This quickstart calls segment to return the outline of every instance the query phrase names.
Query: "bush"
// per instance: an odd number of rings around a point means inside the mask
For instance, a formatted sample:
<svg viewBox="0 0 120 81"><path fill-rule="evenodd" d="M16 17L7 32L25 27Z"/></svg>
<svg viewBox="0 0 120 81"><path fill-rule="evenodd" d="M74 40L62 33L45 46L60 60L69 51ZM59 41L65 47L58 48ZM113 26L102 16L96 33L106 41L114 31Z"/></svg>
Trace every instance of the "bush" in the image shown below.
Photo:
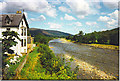
<svg viewBox="0 0 120 81"><path fill-rule="evenodd" d="M70 62L69 62L65 64L64 59L64 57L62 60L59 58L55 56L55 55L50 49L47 45L43 44L39 44L38 52L42 53L41 54L40 57L40 61L44 69L45 67L47 72L48 70L52 76L53 74L54 76L54 73L57 75L58 79L70 79L74 78L75 79L77 75L75 74L76 73L70 70L71 69L70 66ZM63 63L62 61L63 59Z"/></svg>

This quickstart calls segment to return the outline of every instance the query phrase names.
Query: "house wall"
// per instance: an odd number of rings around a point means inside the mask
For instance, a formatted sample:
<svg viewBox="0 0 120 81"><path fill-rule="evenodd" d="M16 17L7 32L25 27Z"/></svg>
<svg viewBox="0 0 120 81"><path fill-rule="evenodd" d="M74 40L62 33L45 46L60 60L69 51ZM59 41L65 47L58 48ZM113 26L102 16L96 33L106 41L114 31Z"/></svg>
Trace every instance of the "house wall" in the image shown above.
<svg viewBox="0 0 120 81"><path fill-rule="evenodd" d="M10 28L10 31L14 31L18 33L19 34L19 38L24 40L25 38L26 42L26 46L23 46L22 48L21 44L21 40L16 39L14 40L18 42L19 43L15 46L11 47L11 49L13 49L15 53L19 54L18 55L22 53L27 53L27 27L25 23L24 19L22 19L23 23L23 24L22 26L22 22L20 22L19 27L9 27L8 28ZM7 28L8 27L0 27L0 38L4 39L3 38L2 36L2 32L7 30ZM22 27L23 29L26 28L26 35L23 36L21 35L22 31Z"/></svg>
<svg viewBox="0 0 120 81"><path fill-rule="evenodd" d="M25 23L24 19L22 19L23 23L23 24L22 26L22 21L19 26L20 33L20 38L23 39L23 43L25 38L26 41L26 46L24 46L22 47L21 45L21 53L27 53L27 27ZM23 30L26 29L26 35L21 36L23 35L21 35L22 33L22 28Z"/></svg>

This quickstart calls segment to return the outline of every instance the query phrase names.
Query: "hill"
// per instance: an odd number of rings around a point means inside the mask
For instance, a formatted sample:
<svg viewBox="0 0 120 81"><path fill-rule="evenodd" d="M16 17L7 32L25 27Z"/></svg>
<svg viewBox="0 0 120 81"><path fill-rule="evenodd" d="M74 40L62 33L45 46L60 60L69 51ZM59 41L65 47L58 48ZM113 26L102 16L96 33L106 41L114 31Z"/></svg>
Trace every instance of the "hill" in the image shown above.
<svg viewBox="0 0 120 81"><path fill-rule="evenodd" d="M29 28L30 34L33 36L38 35L40 33L46 36L53 37L65 37L71 35L71 34L58 31L54 30L47 30L35 28Z"/></svg>

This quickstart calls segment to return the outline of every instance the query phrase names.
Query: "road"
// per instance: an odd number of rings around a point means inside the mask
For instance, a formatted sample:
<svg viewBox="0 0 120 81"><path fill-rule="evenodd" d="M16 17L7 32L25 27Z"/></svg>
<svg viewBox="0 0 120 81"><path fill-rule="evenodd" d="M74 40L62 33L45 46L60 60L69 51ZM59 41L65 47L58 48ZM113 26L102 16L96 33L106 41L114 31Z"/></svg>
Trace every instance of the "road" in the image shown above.
<svg viewBox="0 0 120 81"><path fill-rule="evenodd" d="M58 56L63 56L63 54L66 59L67 60L71 58L72 56L74 59L75 60L71 63L71 67L73 71L74 69L78 64L79 66L78 79L118 79L119 75L119 55L118 51L106 49L104 49L92 47L85 45L80 45L70 42L69 42L64 39L54 39L49 42L49 45L57 57Z"/></svg>

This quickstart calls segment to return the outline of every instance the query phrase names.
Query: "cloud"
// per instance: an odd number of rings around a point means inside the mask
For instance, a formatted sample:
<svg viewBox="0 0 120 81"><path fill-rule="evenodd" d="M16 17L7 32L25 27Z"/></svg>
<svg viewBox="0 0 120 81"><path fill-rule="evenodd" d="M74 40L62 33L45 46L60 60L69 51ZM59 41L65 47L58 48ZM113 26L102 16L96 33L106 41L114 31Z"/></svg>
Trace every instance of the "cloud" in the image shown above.
<svg viewBox="0 0 120 81"><path fill-rule="evenodd" d="M52 0L54 1L50 0L46 0L50 2L49 3L53 5L57 5L61 4L62 1L58 0Z"/></svg>
<svg viewBox="0 0 120 81"><path fill-rule="evenodd" d="M108 29L101 29L101 31L106 31Z"/></svg>
<svg viewBox="0 0 120 81"><path fill-rule="evenodd" d="M54 29L59 29L63 27L59 24L48 22L49 28Z"/></svg>
<svg viewBox="0 0 120 81"><path fill-rule="evenodd" d="M60 20L63 20L63 17L61 17Z"/></svg>
<svg viewBox="0 0 120 81"><path fill-rule="evenodd" d="M88 2L85 0L79 0L81 1L77 0L72 1L74 0L66 0L66 4L70 7L71 11L79 18L82 19L86 17L84 16L88 16L90 14L98 14L98 9L97 11L98 7L100 10L101 7L99 3L100 2L93 3L95 2ZM96 5L97 5L97 6L96 7Z"/></svg>
<svg viewBox="0 0 120 81"><path fill-rule="evenodd" d="M110 28L114 28L118 27L118 10L116 10L113 12L106 15L108 16L100 16L98 19L98 21L101 21L106 23L106 27Z"/></svg>
<svg viewBox="0 0 120 81"><path fill-rule="evenodd" d="M112 13L108 14L111 18L118 19L118 10L116 10Z"/></svg>
<svg viewBox="0 0 120 81"><path fill-rule="evenodd" d="M86 17L83 15L78 15L77 17L81 19L84 19Z"/></svg>
<svg viewBox="0 0 120 81"><path fill-rule="evenodd" d="M97 9L101 9L101 7L98 3L96 6Z"/></svg>
<svg viewBox="0 0 120 81"><path fill-rule="evenodd" d="M110 25L114 25L118 22L116 20L112 19L106 23Z"/></svg>
<svg viewBox="0 0 120 81"><path fill-rule="evenodd" d="M94 22L86 22L86 25L93 26L91 25L96 25L98 23Z"/></svg>
<svg viewBox="0 0 120 81"><path fill-rule="evenodd" d="M77 26L82 26L82 23L80 22L75 22L74 24Z"/></svg>
<svg viewBox="0 0 120 81"><path fill-rule="evenodd" d="M103 0L104 7L105 6L108 8L113 9L117 9L118 7L118 1L120 0Z"/></svg>
<svg viewBox="0 0 120 81"><path fill-rule="evenodd" d="M104 12L102 12L101 15L106 15L106 13Z"/></svg>
<svg viewBox="0 0 120 81"><path fill-rule="evenodd" d="M28 11L40 13L44 13L49 16L52 17L56 17L57 16L56 11L56 9L51 6L53 5L51 5L46 1L48 0L41 0L43 1L35 0L37 1L33 0L14 0L16 1L12 0L5 0L2 2L0 2L1 5L2 3L2 9L0 9L4 12L9 13L13 13L19 10L25 9L23 10Z"/></svg>
<svg viewBox="0 0 120 81"><path fill-rule="evenodd" d="M85 1L84 0L78 1L80 0L73 0L75 1L71 0L66 0L66 2L68 5L77 16L87 16L90 10L89 4Z"/></svg>
<svg viewBox="0 0 120 81"><path fill-rule="evenodd" d="M112 20L108 21L106 26L109 28L114 28L118 27L118 21L114 19L110 19Z"/></svg>
<svg viewBox="0 0 120 81"><path fill-rule="evenodd" d="M30 18L30 21L42 21L46 20L46 17L43 15L41 15L37 18Z"/></svg>
<svg viewBox="0 0 120 81"><path fill-rule="evenodd" d="M67 13L71 12L69 9L63 6L60 6L58 9L63 12L69 12Z"/></svg>
<svg viewBox="0 0 120 81"><path fill-rule="evenodd" d="M44 15L40 15L39 18L41 20L46 20L46 17Z"/></svg>
<svg viewBox="0 0 120 81"><path fill-rule="evenodd" d="M100 16L98 20L99 21L107 22L110 18L106 16Z"/></svg>
<svg viewBox="0 0 120 81"><path fill-rule="evenodd" d="M67 20L76 20L74 17L67 14L65 14L64 19Z"/></svg>
<svg viewBox="0 0 120 81"><path fill-rule="evenodd" d="M82 23L80 22L74 22L67 25L71 25L78 26L76 27L82 26Z"/></svg>

